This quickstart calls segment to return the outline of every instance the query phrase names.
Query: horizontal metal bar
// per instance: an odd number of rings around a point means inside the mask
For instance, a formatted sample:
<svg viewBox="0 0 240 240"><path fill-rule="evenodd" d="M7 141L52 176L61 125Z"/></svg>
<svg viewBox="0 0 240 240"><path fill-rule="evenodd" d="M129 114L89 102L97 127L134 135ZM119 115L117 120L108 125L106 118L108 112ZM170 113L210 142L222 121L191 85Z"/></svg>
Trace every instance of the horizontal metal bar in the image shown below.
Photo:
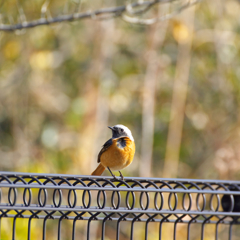
<svg viewBox="0 0 240 240"><path fill-rule="evenodd" d="M143 192L156 192L177 193L186 193L207 194L215 194L236 195L240 195L240 191L235 191L213 190L208 190L188 189L178 188L174 189L164 188L145 188L135 187L131 188L123 187L115 187L117 188L106 186L107 187L89 186L70 186L66 184L59 185L55 185L51 183L50 183L46 185L41 185L34 183L30 184L16 183L18 184L10 183L0 183L0 187L7 188L23 188L52 189L83 190L107 191L112 191Z"/></svg>
<svg viewBox="0 0 240 240"><path fill-rule="evenodd" d="M228 184L235 184L240 185L240 181L227 181L223 180L195 179L174 178L155 178L131 177L124 177L124 180L135 180L140 181L138 180L157 181L162 181L164 182L169 181L173 182L175 181L176 183L179 182L187 184L196 183L205 183ZM8 176L11 175L21 176L38 177L55 177L66 178L71 177L80 178L99 179L114 179L110 176L102 176L82 175L76 175L62 174L58 174L38 173L34 173L14 172L8 172L0 171L0 175ZM121 177L117 177L120 181L121 181Z"/></svg>
<svg viewBox="0 0 240 240"><path fill-rule="evenodd" d="M193 211L173 210L175 211L167 210L161 210L151 209L143 210L139 208L130 209L124 208L120 208L116 209L107 207L104 208L104 210L96 207L86 208L78 207L72 208L65 206L67 207L54 207L50 205L44 206L46 207L32 206L27 206L13 205L15 206L4 205L0 204L0 209L3 210L23 210L30 211L28 210L37 211L63 211L80 212L103 213L103 211L106 213L133 213L154 214L158 213L159 214L173 214L194 215L198 215L202 216L202 215L223 216L235 216L240 217L238 212L224 212L202 211Z"/></svg>
<svg viewBox="0 0 240 240"><path fill-rule="evenodd" d="M150 222L154 222L158 223L162 221L165 222L171 223L175 223L177 220L166 218L167 219L163 220L164 217L160 216L163 218L154 218L154 220ZM223 220L222 219L221 224L240 224L240 222ZM63 216L61 215L51 215L52 217L53 218L49 217L46 219L51 220L59 219ZM38 219L42 219L41 220L45 219L47 215L38 215L35 217L32 218L36 220ZM92 219L91 221L101 221L105 219L105 215L104 217L97 216L96 219ZM205 220L200 220L196 219L192 221L195 225L195 223L200 224L204 223ZM147 222L148 220L148 218L140 218L135 221L137 222ZM73 220L77 217L75 216L69 216L68 214L67 218L63 218L63 220L65 219L69 220ZM7 214L7 215L3 217L11 218L15 218L17 216L13 214ZM178 223L184 224L188 224L189 222L189 220L180 220L182 221L178 221ZM110 217L109 221L118 221L119 219L120 218L114 217ZM122 220L123 221L132 221L134 217L132 218L127 217ZM208 224L215 224L219 221L214 221L209 219ZM88 220L91 218L89 217L82 217L77 220ZM21 215L24 217L20 217L28 219L33 215Z"/></svg>

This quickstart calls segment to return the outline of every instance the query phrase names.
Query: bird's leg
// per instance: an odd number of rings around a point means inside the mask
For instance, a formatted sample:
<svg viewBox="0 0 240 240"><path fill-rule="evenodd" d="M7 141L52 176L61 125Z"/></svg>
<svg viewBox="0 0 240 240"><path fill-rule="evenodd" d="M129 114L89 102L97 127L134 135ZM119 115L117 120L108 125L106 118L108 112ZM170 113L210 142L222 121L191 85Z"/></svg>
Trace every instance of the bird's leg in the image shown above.
<svg viewBox="0 0 240 240"><path fill-rule="evenodd" d="M119 171L121 179L124 180L124 178L121 172Z"/></svg>
<svg viewBox="0 0 240 240"><path fill-rule="evenodd" d="M113 178L118 179L116 177L112 172L109 167L107 167L109 171L113 177Z"/></svg>

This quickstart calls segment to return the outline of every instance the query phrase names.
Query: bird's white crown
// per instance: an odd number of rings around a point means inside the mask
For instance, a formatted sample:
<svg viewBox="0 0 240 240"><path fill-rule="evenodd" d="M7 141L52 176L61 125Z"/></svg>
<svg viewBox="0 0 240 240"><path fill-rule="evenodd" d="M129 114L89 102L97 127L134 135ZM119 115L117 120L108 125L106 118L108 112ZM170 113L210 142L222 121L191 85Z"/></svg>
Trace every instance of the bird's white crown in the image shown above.
<svg viewBox="0 0 240 240"><path fill-rule="evenodd" d="M114 127L123 129L127 136L128 137L133 141L134 141L134 139L131 132L129 128L121 124L116 124L118 125L112 126Z"/></svg>

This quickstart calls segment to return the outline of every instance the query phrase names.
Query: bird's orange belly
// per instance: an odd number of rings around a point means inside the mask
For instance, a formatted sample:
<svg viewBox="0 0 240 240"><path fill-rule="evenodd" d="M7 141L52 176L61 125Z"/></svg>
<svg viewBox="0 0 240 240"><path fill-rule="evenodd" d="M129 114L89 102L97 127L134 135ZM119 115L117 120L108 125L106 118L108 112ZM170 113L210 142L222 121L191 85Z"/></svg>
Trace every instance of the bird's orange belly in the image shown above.
<svg viewBox="0 0 240 240"><path fill-rule="evenodd" d="M117 147L116 144L113 144L113 145L109 147L109 149L102 154L100 160L101 164L105 167L109 167L112 170L116 170L114 171L120 170L126 167L132 162L135 151L135 145L130 147L120 148Z"/></svg>

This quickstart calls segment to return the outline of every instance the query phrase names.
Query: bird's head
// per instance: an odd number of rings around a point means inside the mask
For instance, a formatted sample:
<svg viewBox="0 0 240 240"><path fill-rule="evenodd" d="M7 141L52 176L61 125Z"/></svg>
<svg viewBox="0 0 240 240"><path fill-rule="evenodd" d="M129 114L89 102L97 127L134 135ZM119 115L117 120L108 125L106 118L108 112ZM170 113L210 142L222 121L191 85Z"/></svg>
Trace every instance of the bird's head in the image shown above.
<svg viewBox="0 0 240 240"><path fill-rule="evenodd" d="M123 125L119 124L117 125L116 125L112 127L109 126L108 129L109 127L112 131L112 138L127 137L129 137L133 142L134 140L134 139L130 130L130 129Z"/></svg>

